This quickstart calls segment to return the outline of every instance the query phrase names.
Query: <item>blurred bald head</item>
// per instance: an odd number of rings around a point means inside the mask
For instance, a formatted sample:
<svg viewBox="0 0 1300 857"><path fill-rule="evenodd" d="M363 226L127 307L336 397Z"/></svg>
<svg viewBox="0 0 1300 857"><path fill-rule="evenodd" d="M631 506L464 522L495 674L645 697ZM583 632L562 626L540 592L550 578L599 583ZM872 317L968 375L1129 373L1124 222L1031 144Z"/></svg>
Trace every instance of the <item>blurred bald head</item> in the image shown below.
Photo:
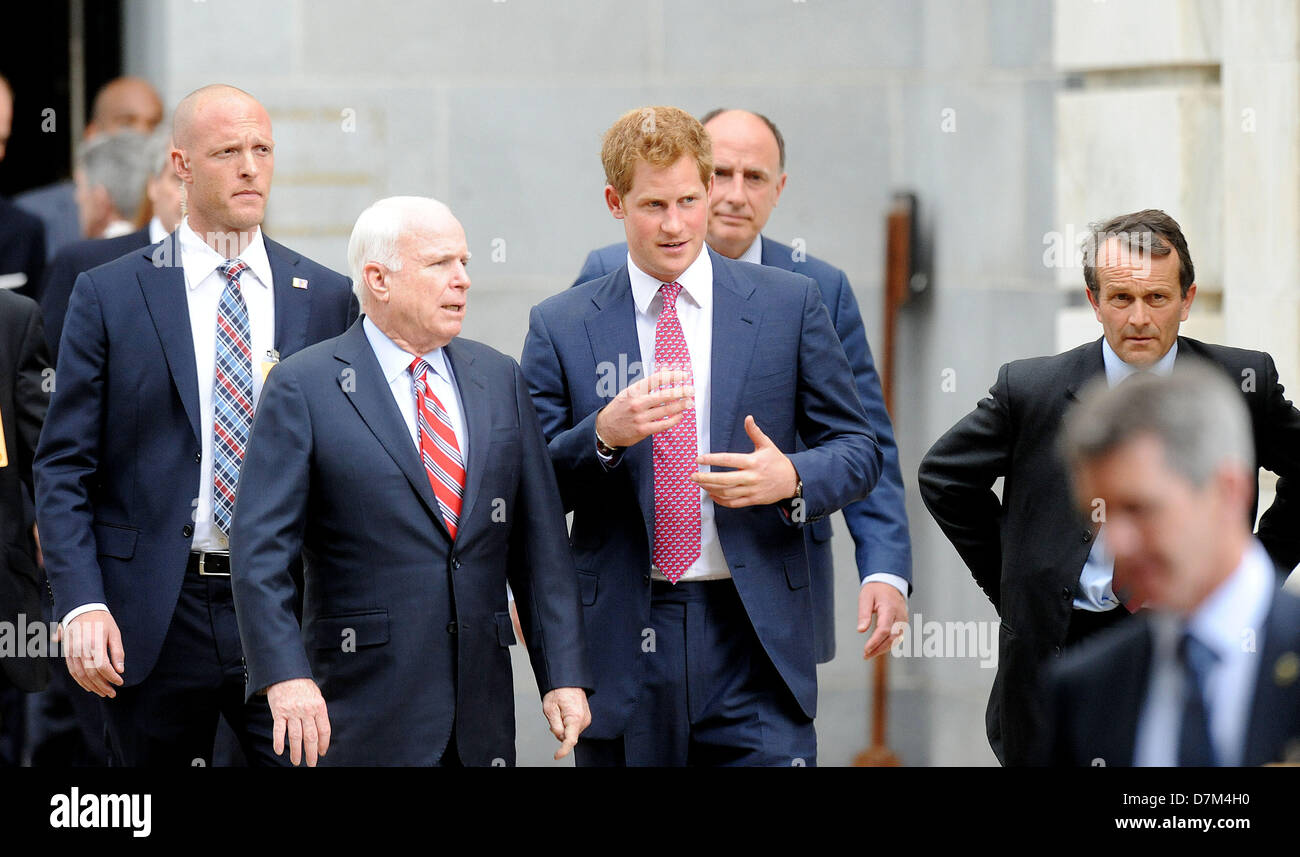
<svg viewBox="0 0 1300 857"><path fill-rule="evenodd" d="M84 137L88 140L98 134L129 130L148 135L163 121L164 109L160 97L151 84L139 77L121 77L111 81L101 88L94 99L91 118L85 130Z"/></svg>
<svg viewBox="0 0 1300 857"><path fill-rule="evenodd" d="M4 159L8 141L11 133L13 109L13 95L11 87L7 79L0 75L0 162Z"/></svg>

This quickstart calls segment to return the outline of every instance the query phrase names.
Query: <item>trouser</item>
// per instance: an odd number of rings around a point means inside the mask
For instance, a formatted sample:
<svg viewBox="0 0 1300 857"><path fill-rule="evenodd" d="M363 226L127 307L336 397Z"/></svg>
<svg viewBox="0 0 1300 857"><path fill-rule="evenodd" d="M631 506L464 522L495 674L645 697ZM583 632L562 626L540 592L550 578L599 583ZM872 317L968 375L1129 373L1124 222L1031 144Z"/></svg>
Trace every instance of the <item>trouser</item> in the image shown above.
<svg viewBox="0 0 1300 857"><path fill-rule="evenodd" d="M816 761L816 737L812 719L805 716L760 644L732 580L669 584L661 581L652 583L651 623L654 649L646 652L643 679L637 704L622 738L579 740L574 752L578 766L814 766Z"/></svg>
<svg viewBox="0 0 1300 857"><path fill-rule="evenodd" d="M116 697L103 702L113 764L128 766L211 766L214 761L214 744L219 718L225 718L251 766L289 765L287 751L277 758L272 749L272 716L265 696L257 695L244 702L246 677L229 576L199 576L192 563L185 576L180 595L155 668L138 686L116 689Z"/></svg>

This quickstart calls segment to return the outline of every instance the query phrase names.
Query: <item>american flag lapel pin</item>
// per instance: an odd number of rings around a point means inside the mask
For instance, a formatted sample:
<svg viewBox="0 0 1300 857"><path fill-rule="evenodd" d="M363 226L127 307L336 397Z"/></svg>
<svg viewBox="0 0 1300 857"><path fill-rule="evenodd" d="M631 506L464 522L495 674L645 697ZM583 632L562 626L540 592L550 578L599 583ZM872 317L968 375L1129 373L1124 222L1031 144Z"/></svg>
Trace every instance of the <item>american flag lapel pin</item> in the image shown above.
<svg viewBox="0 0 1300 857"><path fill-rule="evenodd" d="M302 278L294 277L291 284L293 288L306 290L308 287L308 280Z"/></svg>

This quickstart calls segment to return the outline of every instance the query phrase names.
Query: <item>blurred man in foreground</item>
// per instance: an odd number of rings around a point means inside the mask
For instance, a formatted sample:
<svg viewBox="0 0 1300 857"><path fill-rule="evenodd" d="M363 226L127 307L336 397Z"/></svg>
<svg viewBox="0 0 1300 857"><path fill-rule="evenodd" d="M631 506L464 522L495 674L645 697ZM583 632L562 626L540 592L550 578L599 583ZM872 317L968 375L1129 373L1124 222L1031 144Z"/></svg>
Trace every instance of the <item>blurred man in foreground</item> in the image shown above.
<svg viewBox="0 0 1300 857"><path fill-rule="evenodd" d="M1251 422L1234 382L1218 367L1189 361L1168 377L1141 375L1111 390L1095 384L1065 421L1062 445L1074 476L1078 507L1105 515L1108 553L1126 572L1134 597L1150 606L1130 622L1100 635L1060 660L1052 670L1050 763L1066 765L1229 766L1300 760L1300 599L1280 590L1279 570L1251 532L1256 489Z"/></svg>

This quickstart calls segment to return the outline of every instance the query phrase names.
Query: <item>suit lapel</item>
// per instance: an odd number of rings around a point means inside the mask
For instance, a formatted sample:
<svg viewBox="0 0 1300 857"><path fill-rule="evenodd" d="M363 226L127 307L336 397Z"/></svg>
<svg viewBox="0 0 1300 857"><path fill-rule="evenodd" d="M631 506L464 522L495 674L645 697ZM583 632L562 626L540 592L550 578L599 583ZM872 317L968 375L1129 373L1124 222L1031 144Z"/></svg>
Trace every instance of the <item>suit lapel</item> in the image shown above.
<svg viewBox="0 0 1300 857"><path fill-rule="evenodd" d="M469 524L475 501L480 491L491 438L491 420L486 386L471 354L463 349L453 340L444 349L459 392L469 453L466 463L466 481L458 530L458 538Z"/></svg>
<svg viewBox="0 0 1300 857"><path fill-rule="evenodd" d="M307 324L310 314L311 291L309 282L302 280L308 287L295 288L293 282L301 257L281 245L264 237L264 242L272 273L275 317L274 346L280 355L287 356L303 348L307 343Z"/></svg>
<svg viewBox="0 0 1300 857"><path fill-rule="evenodd" d="M756 289L751 283L738 281L732 274L731 263L710 250L713 267L713 306L710 387L711 408L710 431L711 452L747 452L748 448L732 448L735 431L741 421L737 409L757 338L761 314L748 301Z"/></svg>
<svg viewBox="0 0 1300 857"><path fill-rule="evenodd" d="M1131 656L1117 659L1113 685L1121 690L1116 710L1104 714L1113 721L1113 728L1108 730L1117 740L1115 758L1121 760L1123 765L1130 766L1135 764L1135 745L1140 715L1147 693L1153 649L1153 637L1148 617L1141 617L1142 626L1132 647Z"/></svg>
<svg viewBox="0 0 1300 857"><path fill-rule="evenodd" d="M1099 338L1088 346L1079 350L1077 360L1066 378L1066 397L1072 401L1077 401L1078 395L1089 382L1099 375L1105 376L1105 366L1102 354L1102 344L1103 338Z"/></svg>
<svg viewBox="0 0 1300 857"><path fill-rule="evenodd" d="M592 296L597 312L584 320L593 356L594 381L602 377L602 367L612 367L619 376L619 388L648 374L644 361L649 357L641 354L636 325L636 309L627 268L624 264L606 286ZM652 443L648 439L624 451L622 465L627 468L636 490L648 536L652 540L654 509ZM641 371L634 375L631 368L633 364L641 364ZM610 390L604 401L611 399L619 390ZM620 377L627 366L626 378Z"/></svg>
<svg viewBox="0 0 1300 857"><path fill-rule="evenodd" d="M338 381L341 389L368 427L401 470L435 522L450 539L427 474L415 445L363 329L362 320L358 319L339 340L334 353L336 359L348 366L340 372Z"/></svg>
<svg viewBox="0 0 1300 857"><path fill-rule="evenodd" d="M177 236L175 232L163 242L172 241L172 265L156 265L153 257L156 244L145 248L143 255L149 262L148 268L138 274L138 280L153 324L161 343L171 377L190 422L196 440L201 440L199 395L196 363L184 273L180 263Z"/></svg>
<svg viewBox="0 0 1300 857"><path fill-rule="evenodd" d="M1295 723L1285 713L1297 711L1296 697L1300 692L1300 681L1295 672L1300 659L1297 649L1296 629L1300 626L1300 601L1276 589L1265 624L1264 643L1260 658L1246 734L1246 742L1241 762L1242 766L1256 766L1279 761L1277 750L1290 738L1294 737Z"/></svg>

